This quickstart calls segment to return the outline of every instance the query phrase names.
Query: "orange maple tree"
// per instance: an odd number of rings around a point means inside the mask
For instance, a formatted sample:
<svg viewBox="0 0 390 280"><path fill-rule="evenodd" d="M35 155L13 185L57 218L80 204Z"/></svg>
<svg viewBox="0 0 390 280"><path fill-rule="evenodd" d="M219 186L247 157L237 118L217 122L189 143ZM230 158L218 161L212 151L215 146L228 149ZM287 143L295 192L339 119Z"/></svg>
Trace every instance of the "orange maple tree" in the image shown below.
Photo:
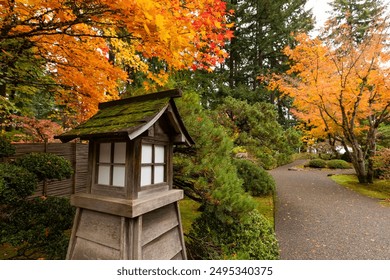
<svg viewBox="0 0 390 280"><path fill-rule="evenodd" d="M332 138L340 141L350 156L360 182L372 182L373 176L372 158L375 154L377 134L377 130L380 124L390 120L390 62L389 49L385 46L389 39L388 25L384 22L375 26L375 32L370 32L362 43L357 44L345 36L338 46L331 45L317 38L313 39L304 34L296 36L298 44L295 48L286 48L285 52L291 60L290 70L283 76L274 76L270 83L270 89L278 89L294 98L295 115L310 128L307 132L312 138Z"/></svg>
<svg viewBox="0 0 390 280"><path fill-rule="evenodd" d="M41 65L41 70L52 78L56 84L56 95L58 103L74 109L78 113L74 118L79 122L89 117L96 112L98 102L118 98L122 85L130 80L125 68L144 73L151 82L162 85L167 81L169 71L178 69L199 68L209 69L228 56L224 49L225 41L230 39L232 35L226 16L226 3L221 0L140 0L124 1L102 0L0 0L0 42L0 51L8 57L13 58L27 49ZM4 97L7 93L6 84L17 82L9 68L17 68L10 58L8 63L0 64L0 94ZM165 66L157 72L147 64L148 59L157 59ZM18 44L7 44L3 42L17 42Z"/></svg>

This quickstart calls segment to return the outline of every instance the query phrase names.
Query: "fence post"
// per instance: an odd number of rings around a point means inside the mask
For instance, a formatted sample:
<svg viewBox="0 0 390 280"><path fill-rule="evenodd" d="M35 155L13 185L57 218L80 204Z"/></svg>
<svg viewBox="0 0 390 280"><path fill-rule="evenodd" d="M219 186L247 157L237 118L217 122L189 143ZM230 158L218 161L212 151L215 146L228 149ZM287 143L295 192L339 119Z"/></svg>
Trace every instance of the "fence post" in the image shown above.
<svg viewBox="0 0 390 280"><path fill-rule="evenodd" d="M48 183L46 177L43 181L42 196L47 196ZM48 141L45 137L44 144L44 153L47 153L48 149Z"/></svg>
<svg viewBox="0 0 390 280"><path fill-rule="evenodd" d="M73 172L74 170L72 177L72 194L75 194L76 190L76 184L77 166L77 142L73 142L75 143L72 143L73 147L73 158L74 158L72 163L73 165Z"/></svg>

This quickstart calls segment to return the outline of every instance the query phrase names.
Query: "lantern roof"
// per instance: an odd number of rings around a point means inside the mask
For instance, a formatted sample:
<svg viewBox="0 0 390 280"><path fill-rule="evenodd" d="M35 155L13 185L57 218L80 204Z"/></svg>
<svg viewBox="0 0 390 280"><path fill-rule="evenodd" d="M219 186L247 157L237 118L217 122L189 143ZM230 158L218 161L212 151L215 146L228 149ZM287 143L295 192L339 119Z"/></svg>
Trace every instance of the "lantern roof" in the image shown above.
<svg viewBox="0 0 390 280"><path fill-rule="evenodd" d="M55 137L63 142L67 142L77 138L88 140L94 138L128 136L131 141L146 131L151 127L165 114L167 113L168 119L176 134L174 140L174 144L185 144L190 145L194 143L183 123L173 99L177 97L181 97L181 91L177 89L142 95L103 103L100 103L98 112L88 120L73 129Z"/></svg>

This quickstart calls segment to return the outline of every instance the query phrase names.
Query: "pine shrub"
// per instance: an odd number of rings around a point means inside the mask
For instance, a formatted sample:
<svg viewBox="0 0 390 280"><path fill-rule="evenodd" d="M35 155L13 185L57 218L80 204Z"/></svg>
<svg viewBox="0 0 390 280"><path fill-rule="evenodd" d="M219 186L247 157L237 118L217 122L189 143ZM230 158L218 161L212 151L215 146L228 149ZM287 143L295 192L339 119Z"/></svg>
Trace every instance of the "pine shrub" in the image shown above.
<svg viewBox="0 0 390 280"><path fill-rule="evenodd" d="M38 181L35 175L29 171L22 167L16 166L12 164L4 163L0 163L0 204L15 204L33 194L37 186Z"/></svg>
<svg viewBox="0 0 390 280"><path fill-rule="evenodd" d="M238 175L243 181L243 187L245 191L249 193L253 196L258 196L272 194L275 189L275 182L273 178L261 167L248 160L240 159L235 159L234 162L237 168Z"/></svg>
<svg viewBox="0 0 390 280"><path fill-rule="evenodd" d="M0 136L0 159L4 157L10 156L15 154L15 148L8 139L2 136Z"/></svg>
<svg viewBox="0 0 390 280"><path fill-rule="evenodd" d="M176 148L175 152L174 165L175 170L174 183L176 187L182 188L187 196L200 203L202 213L192 224L192 228L186 238L188 254L192 259L261 259L273 259L277 253L275 236L269 223L255 211L256 204L253 199L242 187L243 181L239 176L235 165L231 157L231 153L233 149L233 143L222 126L216 123L201 106L197 95L193 93L186 93L177 103L190 134L196 143L193 147L184 149Z"/></svg>
<svg viewBox="0 0 390 280"><path fill-rule="evenodd" d="M56 179L60 180L62 179L69 178L73 172L73 170L70 162L64 158L55 154L49 153L31 153L25 155L21 157L16 160L15 164L24 168L34 173L37 177L39 181L46 179Z"/></svg>
<svg viewBox="0 0 390 280"><path fill-rule="evenodd" d="M212 119L200 104L198 96L194 93L186 93L177 103L181 114L192 138L194 139L195 143L193 147L181 150L180 148L175 150L174 165L175 170L174 181L175 186L183 189L186 195L202 204L203 208L207 207L210 211L214 211L221 223L228 223L235 220L239 220L249 212L255 208L255 204L253 200L242 188L242 180L238 177L236 168L232 161L231 154L233 147L233 143L221 125L214 123Z"/></svg>

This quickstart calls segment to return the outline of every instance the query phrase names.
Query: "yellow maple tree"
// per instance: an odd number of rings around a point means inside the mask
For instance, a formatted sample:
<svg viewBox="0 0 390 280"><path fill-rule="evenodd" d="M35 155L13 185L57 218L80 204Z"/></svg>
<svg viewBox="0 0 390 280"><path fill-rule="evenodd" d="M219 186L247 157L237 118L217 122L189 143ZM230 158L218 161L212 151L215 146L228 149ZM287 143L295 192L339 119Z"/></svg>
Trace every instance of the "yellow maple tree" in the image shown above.
<svg viewBox="0 0 390 280"><path fill-rule="evenodd" d="M336 46L316 38L312 39L307 34L300 34L296 36L298 44L295 48L286 48L285 53L291 60L291 66L286 75L272 77L268 87L273 90L277 89L294 98L295 115L306 124L307 132L311 137L325 139L329 137L340 141L351 158L360 182L372 182L373 174L371 159L375 154L377 131L380 124L390 120L390 61L389 50L386 45L389 39L388 24L384 21L375 25L375 29L368 33L364 41L358 44L344 36L341 44Z"/></svg>

